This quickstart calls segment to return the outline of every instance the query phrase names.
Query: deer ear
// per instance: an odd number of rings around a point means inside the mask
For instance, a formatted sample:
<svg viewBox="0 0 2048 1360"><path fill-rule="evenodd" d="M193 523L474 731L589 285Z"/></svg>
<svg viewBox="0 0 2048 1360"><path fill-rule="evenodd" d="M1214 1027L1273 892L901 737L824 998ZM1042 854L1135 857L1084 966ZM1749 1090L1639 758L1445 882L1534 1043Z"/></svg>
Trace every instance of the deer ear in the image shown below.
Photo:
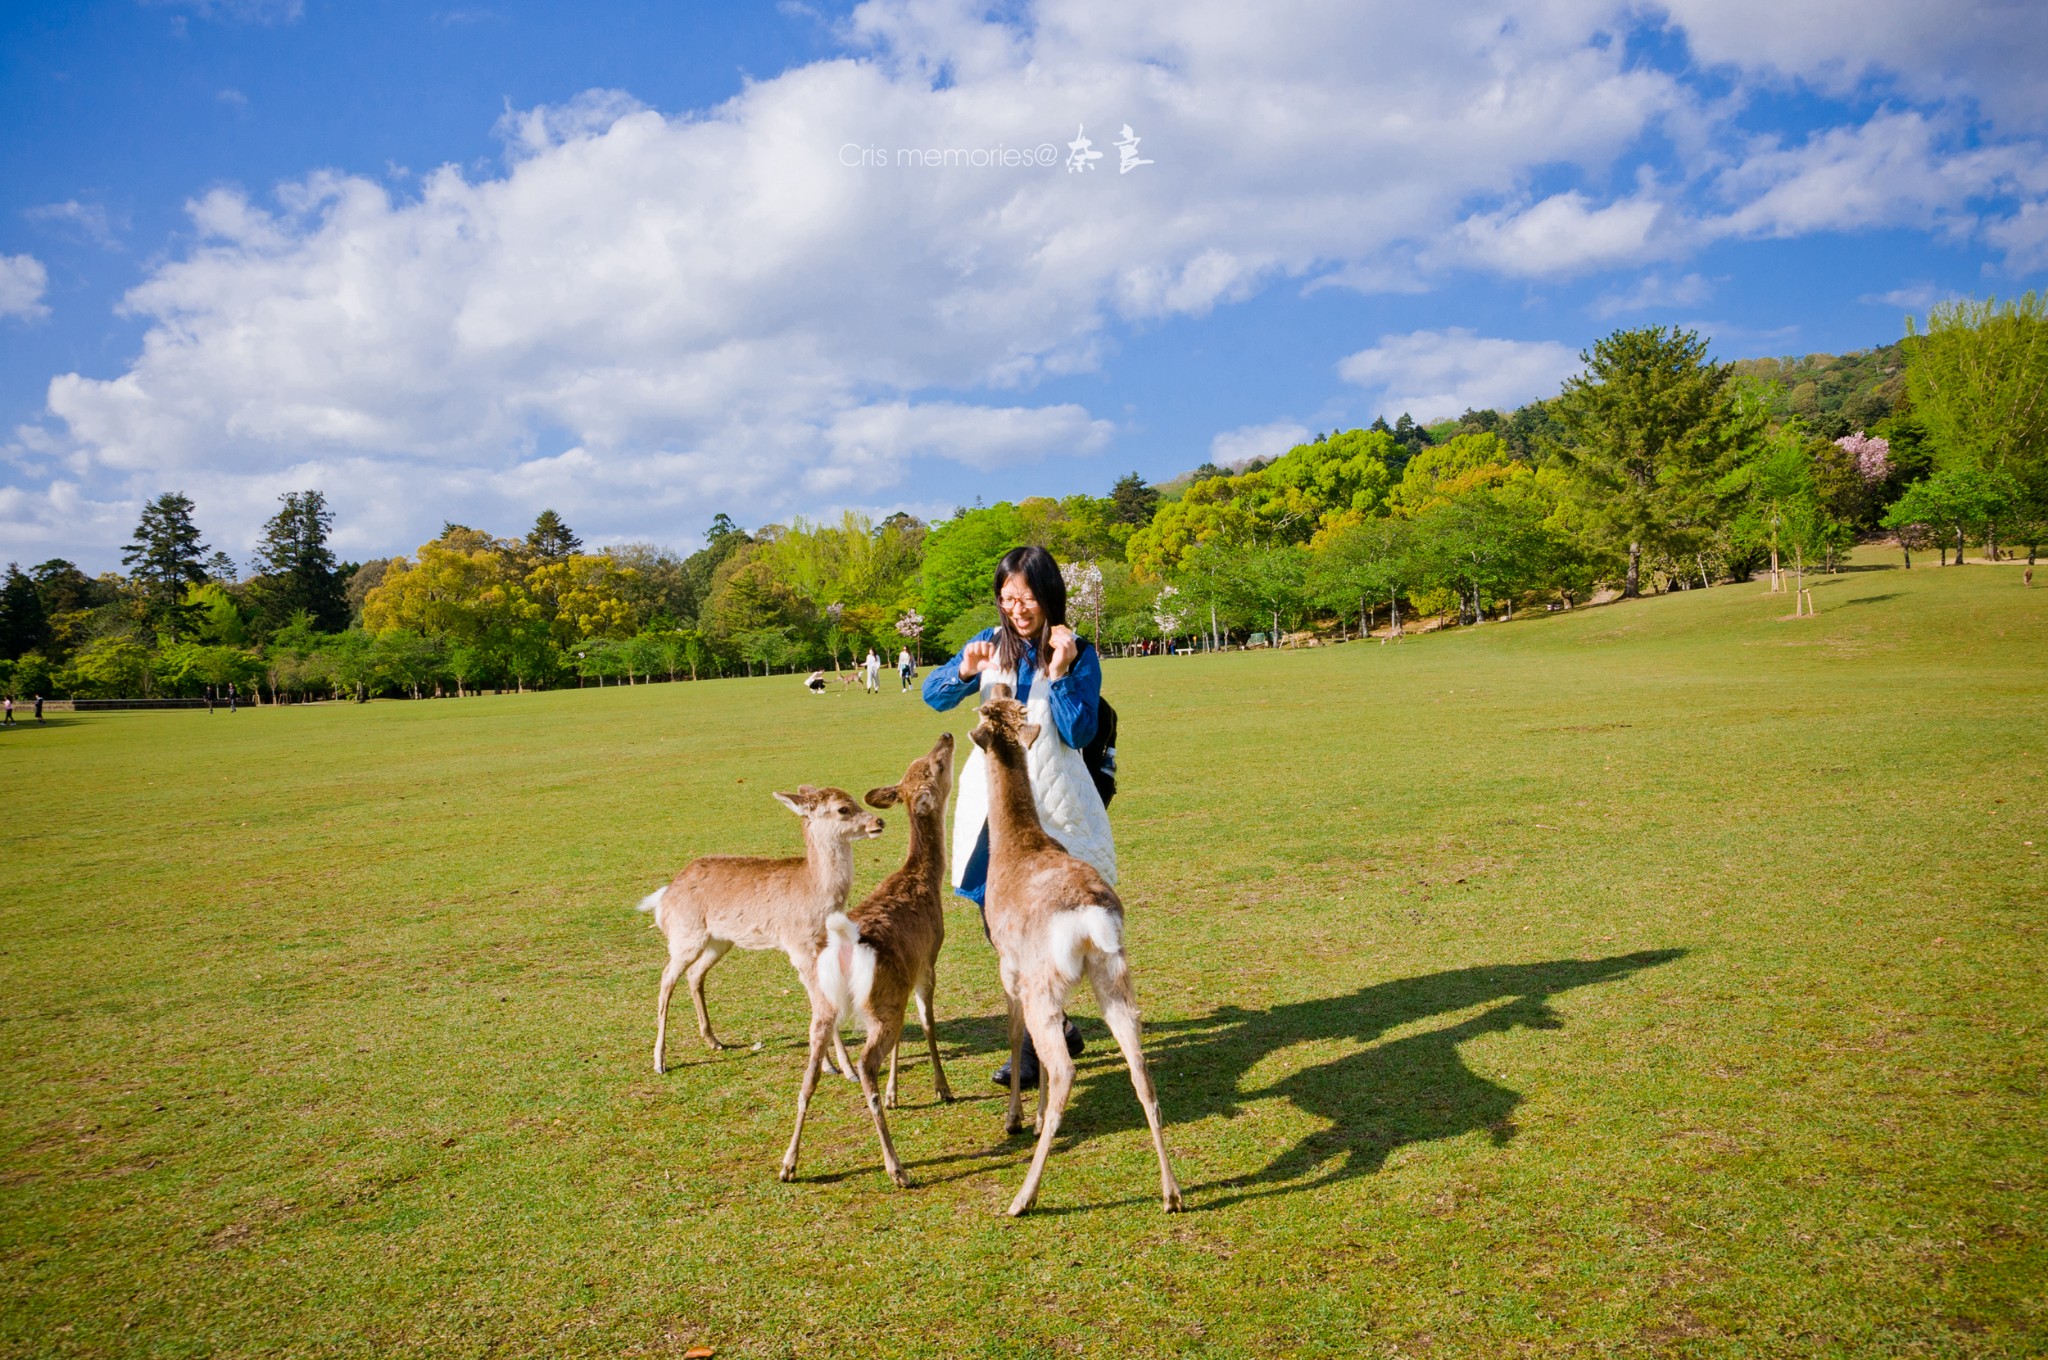
<svg viewBox="0 0 2048 1360"><path fill-rule="evenodd" d="M871 807L879 809L894 806L900 801L900 792L898 786L882 786L869 790L864 796L864 801Z"/></svg>
<svg viewBox="0 0 2048 1360"><path fill-rule="evenodd" d="M913 809L919 815L928 815L935 810L938 802L937 796L931 788L921 788L913 798Z"/></svg>
<svg viewBox="0 0 2048 1360"><path fill-rule="evenodd" d="M1026 749L1030 748L1041 733L1041 727L1036 724L1025 724L1018 729L1017 734L1021 746Z"/></svg>
<svg viewBox="0 0 2048 1360"><path fill-rule="evenodd" d="M798 794L793 794L782 792L773 792L772 796L792 812L800 817L804 815L805 809L803 802L798 801L802 791Z"/></svg>
<svg viewBox="0 0 2048 1360"><path fill-rule="evenodd" d="M969 732L969 739L978 747L986 750L990 741L989 731L985 725L978 725Z"/></svg>

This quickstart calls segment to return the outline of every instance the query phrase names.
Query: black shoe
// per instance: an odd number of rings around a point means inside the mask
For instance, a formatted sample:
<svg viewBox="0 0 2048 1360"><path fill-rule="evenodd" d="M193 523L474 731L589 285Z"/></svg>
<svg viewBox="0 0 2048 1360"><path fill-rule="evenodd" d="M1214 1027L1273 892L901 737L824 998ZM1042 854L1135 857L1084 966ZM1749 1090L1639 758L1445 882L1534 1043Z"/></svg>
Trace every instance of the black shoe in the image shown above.
<svg viewBox="0 0 2048 1360"><path fill-rule="evenodd" d="M1039 1082L1039 1064L1033 1043L1027 1035L1022 1047L1022 1073L1021 1086L1026 1089L1035 1088ZM1075 1023L1069 1018L1064 1025L1063 1037L1069 1057L1077 1057L1084 1051L1085 1042ZM1007 1061L995 1071L992 1079L996 1085L1006 1088L1010 1085L1011 1077L1010 1065Z"/></svg>
<svg viewBox="0 0 2048 1360"><path fill-rule="evenodd" d="M1037 1088L1040 1081L1040 1068L1035 1049L1027 1036L1021 1049L1020 1088L1027 1091ZM1011 1064L1007 1060L994 1072L992 1080L999 1086L1007 1090L1011 1084Z"/></svg>

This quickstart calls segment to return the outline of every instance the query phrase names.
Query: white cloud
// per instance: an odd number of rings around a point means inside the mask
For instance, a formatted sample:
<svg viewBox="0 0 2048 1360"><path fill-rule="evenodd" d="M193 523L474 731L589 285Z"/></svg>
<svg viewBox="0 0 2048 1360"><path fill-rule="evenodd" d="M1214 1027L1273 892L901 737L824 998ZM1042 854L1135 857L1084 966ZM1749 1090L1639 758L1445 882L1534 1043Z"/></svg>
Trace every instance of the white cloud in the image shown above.
<svg viewBox="0 0 2048 1360"><path fill-rule="evenodd" d="M1916 99L1971 99L1997 122L2024 130L2048 127L2048 85L2039 75L2048 65L2048 28L2039 5L2026 0L1805 0L1794 6L1775 0L1663 0L1662 7L1684 30L1692 51L1704 62L1737 67L1755 76L1799 80L1829 94L1852 94L1866 81L1879 80Z"/></svg>
<svg viewBox="0 0 2048 1360"><path fill-rule="evenodd" d="M1481 337L1469 330L1456 328L1382 337L1380 344L1350 355L1337 365L1341 378L1380 394L1381 411L1390 417L1406 411L1425 423L1458 415L1466 409L1507 408L1555 395L1563 380L1580 369L1579 355L1568 346L1552 341L1523 341Z"/></svg>
<svg viewBox="0 0 2048 1360"><path fill-rule="evenodd" d="M1458 227L1456 252L1471 260L1505 273L1532 277L1568 275L1638 261L1670 250L1679 243L1674 234L1657 230L1667 215L1665 206L1648 197L1634 197L1598 207L1583 193L1570 190L1527 206L1471 216Z"/></svg>
<svg viewBox="0 0 2048 1360"><path fill-rule="evenodd" d="M89 242L110 250L118 250L120 246L113 221L104 204L86 203L74 199L63 202L34 206L23 211L24 218L35 223L55 228L60 232Z"/></svg>
<svg viewBox="0 0 2048 1360"><path fill-rule="evenodd" d="M2012 215L1992 223L1986 230L1987 239L2006 252L2008 268L2016 272L2048 269L2048 203L2035 201L2022 204Z"/></svg>
<svg viewBox="0 0 2048 1360"><path fill-rule="evenodd" d="M33 320L47 316L50 310L41 301L48 281L44 265L32 256L24 255L0 255L0 317L19 317Z"/></svg>
<svg viewBox="0 0 2048 1360"><path fill-rule="evenodd" d="M1221 467L1232 467L1256 458L1272 459L1311 439L1311 430L1293 421L1278 421L1264 424L1246 426L1216 434L1211 440L1209 461Z"/></svg>
<svg viewBox="0 0 2048 1360"><path fill-rule="evenodd" d="M1945 223L1958 230L1975 224L1966 207L1975 196L2026 186L2042 173L2032 151L2006 144L1951 151L1942 127L1918 111L1882 112L1858 127L1826 129L1796 146L1780 146L1774 138L1758 139L1741 162L1718 175L1715 185L1725 199L1741 205L1708 227L1713 234L1786 237L1813 233L1903 225L1927 227Z"/></svg>
<svg viewBox="0 0 2048 1360"><path fill-rule="evenodd" d="M1591 310L1596 317L1607 318L1633 311L1696 305L1709 297L1713 289L1705 277L1695 272L1669 280L1659 273L1653 272L1642 277L1629 287L1604 293L1594 303Z"/></svg>

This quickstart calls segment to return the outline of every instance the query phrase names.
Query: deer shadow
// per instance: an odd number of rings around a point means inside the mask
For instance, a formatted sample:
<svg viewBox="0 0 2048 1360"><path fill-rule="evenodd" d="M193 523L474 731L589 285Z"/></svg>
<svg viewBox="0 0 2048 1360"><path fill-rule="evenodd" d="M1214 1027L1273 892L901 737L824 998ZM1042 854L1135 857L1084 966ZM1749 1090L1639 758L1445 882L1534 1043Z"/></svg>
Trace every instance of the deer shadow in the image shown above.
<svg viewBox="0 0 2048 1360"><path fill-rule="evenodd" d="M1377 1172L1398 1147L1483 1132L1500 1146L1514 1138L1520 1093L1471 1069L1459 1051L1467 1041L1520 1028L1559 1029L1565 1024L1549 1003L1559 993L1624 977L1681 958L1686 950L1664 948L1605 958L1472 967L1380 983L1343 995L1289 1003L1258 1011L1225 1005L1203 1017L1146 1025L1146 1047L1168 1129L1214 1116L1234 1118L1255 1102L1280 1099L1324 1124L1254 1170L1188 1186L1190 1192L1226 1191L1194 1207L1209 1210L1268 1195L1296 1193ZM1066 1145L1145 1126L1120 1055L1098 1022L1082 1021L1091 1043L1061 1126L1060 1142ZM1357 1051L1295 1070L1249 1090L1243 1082L1264 1061L1300 1044L1333 1042L1366 1044ZM978 1018L951 1026L949 1041L993 1039L1003 1020ZM1452 1023L1386 1039L1395 1030L1485 1007Z"/></svg>

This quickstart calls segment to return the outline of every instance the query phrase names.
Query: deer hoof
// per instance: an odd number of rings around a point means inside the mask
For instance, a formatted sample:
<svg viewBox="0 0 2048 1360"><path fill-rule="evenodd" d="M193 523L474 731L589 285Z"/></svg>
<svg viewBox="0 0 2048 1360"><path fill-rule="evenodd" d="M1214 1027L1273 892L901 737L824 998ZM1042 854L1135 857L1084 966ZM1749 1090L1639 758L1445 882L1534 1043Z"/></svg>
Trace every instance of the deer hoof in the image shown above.
<svg viewBox="0 0 2048 1360"><path fill-rule="evenodd" d="M1164 1212L1171 1214L1183 1212L1185 1207L1180 1189L1175 1188L1164 1196Z"/></svg>
<svg viewBox="0 0 2048 1360"><path fill-rule="evenodd" d="M912 1181L904 1171L898 1170L890 1173L891 1178L897 1187L903 1189L912 1188Z"/></svg>
<svg viewBox="0 0 2048 1360"><path fill-rule="evenodd" d="M778 1181L785 1183L792 1182L795 1178L796 1170L795 1166L791 1164L783 1164L778 1173Z"/></svg>
<svg viewBox="0 0 2048 1360"><path fill-rule="evenodd" d="M1023 1216L1032 1208L1036 1197L1026 1198L1022 1193L1012 1202L1007 1211L1008 1216L1015 1218Z"/></svg>

